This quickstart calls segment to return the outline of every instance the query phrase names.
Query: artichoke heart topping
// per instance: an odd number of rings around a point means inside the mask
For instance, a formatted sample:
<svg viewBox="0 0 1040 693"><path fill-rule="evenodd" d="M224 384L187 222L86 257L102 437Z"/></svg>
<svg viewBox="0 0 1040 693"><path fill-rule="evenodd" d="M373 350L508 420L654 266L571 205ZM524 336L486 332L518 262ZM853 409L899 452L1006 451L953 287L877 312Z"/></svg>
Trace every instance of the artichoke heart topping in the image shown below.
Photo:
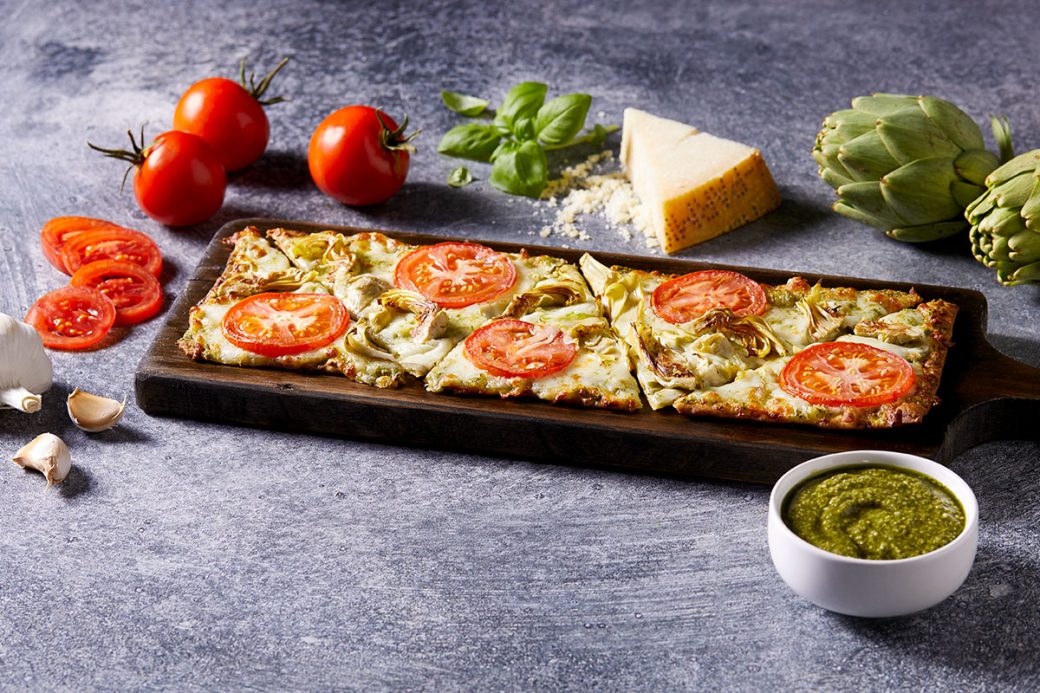
<svg viewBox="0 0 1040 693"><path fill-rule="evenodd" d="M768 324L761 317L753 315L740 317L727 308L715 308L684 325L684 328L698 334L713 331L722 333L732 341L744 347L748 355L764 358L773 353L779 356L787 356L788 348Z"/></svg>
<svg viewBox="0 0 1040 693"><path fill-rule="evenodd" d="M561 280L534 287L530 290L515 296L500 317L505 318L518 318L528 313L533 309L540 308L568 306L581 301L584 296L582 288L573 282Z"/></svg>
<svg viewBox="0 0 1040 693"><path fill-rule="evenodd" d="M448 326L447 314L435 303L418 293L411 291L399 289L390 289L381 294L378 300L381 306L386 309L410 313L416 317L417 321L411 332L412 337L421 342L425 342L443 336ZM384 317L381 321L389 322ZM375 321L374 316L369 319Z"/></svg>

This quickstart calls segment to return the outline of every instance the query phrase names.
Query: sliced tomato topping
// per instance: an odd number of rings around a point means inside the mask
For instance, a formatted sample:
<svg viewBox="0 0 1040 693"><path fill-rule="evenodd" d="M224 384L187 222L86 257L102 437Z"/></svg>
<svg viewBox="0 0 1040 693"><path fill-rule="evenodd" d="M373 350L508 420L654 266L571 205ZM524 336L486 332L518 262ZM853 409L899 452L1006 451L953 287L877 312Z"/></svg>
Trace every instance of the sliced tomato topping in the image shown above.
<svg viewBox="0 0 1040 693"><path fill-rule="evenodd" d="M471 243L446 242L430 246L421 247L402 258L396 267L394 281L399 288L415 291L425 296L442 307L459 308L493 299L512 288L516 280L516 268L507 256L483 245Z"/></svg>
<svg viewBox="0 0 1040 693"><path fill-rule="evenodd" d="M743 274L726 270L703 270L676 277L659 285L652 294L651 303L654 314L673 324L686 323L715 308L727 308L740 316L761 314L767 306L766 295L761 285Z"/></svg>
<svg viewBox="0 0 1040 693"><path fill-rule="evenodd" d="M73 237L86 231L102 228L123 228L109 221L95 218L78 216L63 216L51 219L45 223L41 231L41 243L44 254L47 259L55 268L67 274L72 274L66 268L61 255L64 245Z"/></svg>
<svg viewBox="0 0 1040 693"><path fill-rule="evenodd" d="M109 332L114 323L116 315L116 308L105 295L96 289L87 287L67 286L46 294L38 299L26 315L25 322L33 326L41 336L44 346L54 349L69 350L80 350L89 348L101 342Z"/></svg>
<svg viewBox="0 0 1040 693"><path fill-rule="evenodd" d="M73 273L86 264L100 260L112 260L136 264L144 267L156 277L160 276L162 269L162 257L158 246L146 235L137 231L120 227L103 227L73 235L65 244L62 250L62 260L68 272Z"/></svg>
<svg viewBox="0 0 1040 693"><path fill-rule="evenodd" d="M163 299L162 288L158 281L147 269L135 264L110 260L100 260L83 265L73 275L70 281L71 286L84 286L99 290L112 302L116 310L115 324L122 326L136 324L152 317L160 311Z"/></svg>
<svg viewBox="0 0 1040 693"><path fill-rule="evenodd" d="M577 352L577 345L567 338L559 328L548 325L536 324L514 319L501 319L488 324L475 331L465 340L464 353L472 364L493 375L504 377L540 378L561 370L572 362Z"/></svg>
<svg viewBox="0 0 1040 693"><path fill-rule="evenodd" d="M349 313L340 300L327 294L298 293L259 293L240 301L229 309L221 324L223 335L235 346L254 353L274 357L300 353L326 346L342 335L349 325Z"/></svg>
<svg viewBox="0 0 1040 693"><path fill-rule="evenodd" d="M867 407L876 406L897 400L914 387L915 375L911 365L903 358L889 351L858 342L829 342L812 345L794 355L781 372L779 382L781 388L787 393L817 405Z"/></svg>

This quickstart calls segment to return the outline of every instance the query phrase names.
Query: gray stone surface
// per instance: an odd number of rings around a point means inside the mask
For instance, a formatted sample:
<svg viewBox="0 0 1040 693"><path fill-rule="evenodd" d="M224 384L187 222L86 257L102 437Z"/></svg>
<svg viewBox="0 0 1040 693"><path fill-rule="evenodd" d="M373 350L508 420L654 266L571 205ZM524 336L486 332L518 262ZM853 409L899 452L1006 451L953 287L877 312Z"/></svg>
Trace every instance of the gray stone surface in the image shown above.
<svg viewBox="0 0 1040 693"><path fill-rule="evenodd" d="M964 587L940 606L912 617L877 622L845 618L816 609L787 590L772 569L765 546L766 488L635 476L151 418L132 406L118 430L88 437L67 422L62 399L74 385L114 396L131 391L133 370L159 325L157 320L124 333L116 345L88 354L53 354L58 383L36 417L0 410L0 450L6 455L43 430L65 436L77 464L70 480L57 489L9 464L0 468L0 687L8 689L380 689L481 690L1036 689L1040 684L1040 486L1037 443L1001 442L979 447L953 461L980 497L981 533L978 560ZM0 2L0 310L21 316L39 294L64 283L39 252L41 222L58 214L93 214L146 230L165 250L167 294L176 296L215 229L234 217L268 215L495 239L525 240L544 222L544 212L479 183L457 192L442 183L454 163L435 154L436 139L456 120L437 99L442 87L499 98L518 79L542 79L556 92L589 91L596 120L618 123L623 107L637 105L761 147L783 190L785 205L768 218L685 254L710 261L980 288L990 301L992 341L1018 359L1040 365L1040 290L1003 288L959 247L928 249L899 244L829 212L831 193L817 178L809 150L821 116L872 90L934 93L954 100L979 120L992 111L1010 116L1021 150L1040 143L1035 71L1037 7L1031 2L633 4L622 11L585 2L529 3L107 2L55 2ZM85 139L112 146L143 122L153 136L168 126L178 94L198 77L231 73L240 56L269 67L284 53L294 58L274 89L293 101L269 109L273 133L267 156L232 180L222 212L197 228L171 231L144 217L118 182L122 168L87 151ZM379 104L424 128L407 187L383 207L355 211L324 198L309 182L304 154L310 131L328 111L355 102ZM585 248L652 253L594 221Z"/></svg>

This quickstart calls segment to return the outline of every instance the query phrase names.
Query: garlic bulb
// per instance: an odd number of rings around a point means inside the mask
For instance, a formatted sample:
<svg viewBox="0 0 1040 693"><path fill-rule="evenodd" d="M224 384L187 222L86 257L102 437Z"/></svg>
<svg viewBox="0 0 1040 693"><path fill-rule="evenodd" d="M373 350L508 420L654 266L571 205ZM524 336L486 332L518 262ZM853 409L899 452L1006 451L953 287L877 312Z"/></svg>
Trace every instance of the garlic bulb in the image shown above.
<svg viewBox="0 0 1040 693"><path fill-rule="evenodd" d="M24 468L34 469L44 474L49 485L59 483L66 478L71 468L71 457L68 447L61 438L50 433L44 433L34 439L18 451L12 459L14 463Z"/></svg>
<svg viewBox="0 0 1040 693"><path fill-rule="evenodd" d="M67 402L68 413L73 422L81 429L87 432L101 432L112 428L122 419L126 404L126 396L121 403L116 400L92 394L76 388L68 397Z"/></svg>
<svg viewBox="0 0 1040 693"><path fill-rule="evenodd" d="M17 409L27 413L33 413L40 410L42 403L40 395L52 386L53 370L50 359L44 350L41 338L34 328L5 314L0 313L0 405Z"/></svg>

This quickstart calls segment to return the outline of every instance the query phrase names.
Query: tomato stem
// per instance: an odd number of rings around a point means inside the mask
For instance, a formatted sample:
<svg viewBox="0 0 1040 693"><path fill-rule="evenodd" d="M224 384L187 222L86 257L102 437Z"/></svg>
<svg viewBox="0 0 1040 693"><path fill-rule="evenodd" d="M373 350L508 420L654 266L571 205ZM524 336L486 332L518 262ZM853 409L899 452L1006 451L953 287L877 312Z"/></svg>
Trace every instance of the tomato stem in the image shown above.
<svg viewBox="0 0 1040 693"><path fill-rule="evenodd" d="M401 124L397 129L391 129L383 118L383 113L378 109L376 109L376 116L381 126L380 142L385 149L393 151L404 151L412 153L416 152L416 148L411 142L423 131L420 129L415 131L408 135L403 135L409 123L409 116L405 114Z"/></svg>
<svg viewBox="0 0 1040 693"><path fill-rule="evenodd" d="M126 131L131 143L131 150L111 148L104 148L87 141L88 147L103 154L104 156L128 162L131 164L124 173L121 183L120 189L122 190L125 185L125 181L131 170L143 163L147 155L147 152L144 147L144 126L142 125L140 131L140 143L136 140L131 130Z"/></svg>
<svg viewBox="0 0 1040 693"><path fill-rule="evenodd" d="M261 79L259 83L256 82L256 72L251 70L248 80L246 78L246 62L244 57L240 64L239 82L261 105L266 106L287 101L285 97L278 96L266 100L261 98L270 86L272 80L276 75L289 61L290 57L283 57L276 67Z"/></svg>

